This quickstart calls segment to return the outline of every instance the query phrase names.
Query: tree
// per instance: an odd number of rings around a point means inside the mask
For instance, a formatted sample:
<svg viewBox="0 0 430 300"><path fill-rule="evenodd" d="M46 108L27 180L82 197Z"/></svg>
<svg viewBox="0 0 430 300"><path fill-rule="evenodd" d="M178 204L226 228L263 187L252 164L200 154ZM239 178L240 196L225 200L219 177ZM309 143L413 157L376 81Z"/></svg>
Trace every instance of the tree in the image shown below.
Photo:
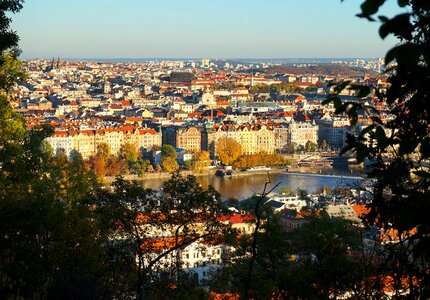
<svg viewBox="0 0 430 300"><path fill-rule="evenodd" d="M120 150L120 158L124 159L128 162L131 163L135 163L139 157L140 155L135 145L130 143L127 143L123 144Z"/></svg>
<svg viewBox="0 0 430 300"><path fill-rule="evenodd" d="M162 158L161 162L161 166L163 170L168 172L172 172L178 169L179 167L179 166L176 160L171 157L164 157L166 158Z"/></svg>
<svg viewBox="0 0 430 300"><path fill-rule="evenodd" d="M111 150L109 144L105 143L101 143L97 145L97 149L96 156L99 157L104 157L105 159L106 160L110 158L111 154Z"/></svg>
<svg viewBox="0 0 430 300"><path fill-rule="evenodd" d="M295 148L293 143L290 143L284 146L284 151L289 154L294 154L296 152L296 148Z"/></svg>
<svg viewBox="0 0 430 300"><path fill-rule="evenodd" d="M161 156L164 157L170 157L176 160L177 156L177 152L176 151L173 147L174 146L169 145L165 144L167 145L163 145L161 149Z"/></svg>
<svg viewBox="0 0 430 300"><path fill-rule="evenodd" d="M114 156L112 156L107 160L106 167L106 175L109 176L117 176L126 173L128 166L126 161L118 158Z"/></svg>
<svg viewBox="0 0 430 300"><path fill-rule="evenodd" d="M281 230L280 222L279 218L268 210L264 210L264 222L257 233L258 239L256 255L252 259L253 236L244 234L239 237L234 245L235 249L230 258L231 265L226 266L220 273L215 282L211 285L211 290L221 293L234 293L240 295L240 299L282 299L283 286L287 283L292 280L286 272L288 266L291 260L291 255L289 243L286 232ZM248 277L249 267L252 260L254 262L250 279ZM246 295L244 290L249 279Z"/></svg>
<svg viewBox="0 0 430 300"><path fill-rule="evenodd" d="M19 38L16 32L15 32L10 29L11 19L6 13L18 13L22 8L23 0L8 0L0 2L0 93L7 93L10 87L20 80L24 79L25 74L22 70L22 63L16 59L20 52L18 45Z"/></svg>
<svg viewBox="0 0 430 300"><path fill-rule="evenodd" d="M219 221L219 217L225 213L225 208L219 198L219 194L210 188L206 191L199 187L194 176L184 178L178 173L173 173L172 178L164 184L162 196L153 190L144 189L135 182L127 182L119 177L114 184L114 192L101 191L94 199L97 210L111 234L111 243L106 245L112 255L110 262L112 268L120 272L127 272L122 276L130 278L137 298L149 297L150 290L154 290L162 278L158 275L166 273L174 276L167 277L167 283L174 283L180 289L181 283L179 275L182 269L178 251L184 249L192 243L202 239L208 242L222 241L222 236L228 233L230 227ZM166 258L173 258L173 264L166 265Z"/></svg>
<svg viewBox="0 0 430 300"><path fill-rule="evenodd" d="M369 205L370 211L365 218L366 225L375 225L382 229L393 228L397 234L396 246L386 248L386 256L391 258L392 273L396 274L395 278L397 293L401 288L411 298L430 297L430 275L428 271L430 266L430 223L427 215L430 196L430 173L425 164L430 155L430 137L429 133L430 97L428 86L430 86L429 50L430 46L430 1L411 0L398 2L398 6L408 8L403 13L390 18L383 16L377 16L381 23L379 33L382 38L392 35L398 38L400 42L386 53L385 62L389 85L385 93L376 89L375 94L386 107L386 113L391 117L386 119L381 118L381 113L372 107L366 106L360 98L371 94L371 88L351 85L348 81L338 85L335 89L338 93L348 85L357 90L359 98L355 101L342 102L336 94L329 96L326 103L333 102L337 113L347 112L353 126L358 121L358 112L363 110L373 122L357 136L349 136L348 145L342 152L355 151L358 163L367 158L372 164L368 176L374 179L373 200ZM362 3L360 17L373 21L380 8L386 0L367 0Z"/></svg>
<svg viewBox="0 0 430 300"><path fill-rule="evenodd" d="M153 168L149 160L139 159L136 166L137 166L138 175L141 176L143 176L144 173L149 172L152 170L153 170Z"/></svg>
<svg viewBox="0 0 430 300"><path fill-rule="evenodd" d="M136 165L138 160L140 156L140 154L138 150L134 144L128 143L126 143L121 146L120 153L120 158L126 161L128 165L128 169L131 171L136 171L137 167Z"/></svg>
<svg viewBox="0 0 430 300"><path fill-rule="evenodd" d="M221 138L217 141L216 148L217 155L219 156L219 159L223 165L230 165L237 159L238 159L242 152L242 148L240 144L235 140L231 138L223 137L225 138Z"/></svg>
<svg viewBox="0 0 430 300"><path fill-rule="evenodd" d="M20 63L15 60L18 50L17 46L18 38L17 34L9 29L10 19L6 16L6 12L17 13L22 7L23 1L6 0L0 2L0 217L2 221L0 225L0 293L4 299L37 299L41 298L62 299L87 299L104 298L108 295L102 292L104 282L100 279L103 267L99 258L103 237L98 230L97 222L89 206L84 204L84 197L91 193L96 183L76 155L75 162L69 163L65 154L60 152L54 158L45 140L54 132L49 126L36 127L26 131L23 119L13 111L5 94L8 90L19 78L15 75L20 72Z"/></svg>
<svg viewBox="0 0 430 300"><path fill-rule="evenodd" d="M289 277L294 279L286 284L286 290L293 296L301 298L311 298L322 299L335 298L354 289L355 284L360 286L364 279L362 273L358 277L358 271L361 267L358 260L353 257L360 255L360 232L358 227L352 225L351 221L340 219L330 219L326 212L322 212L318 215L311 215L306 222L290 236L292 252L300 254L300 258L288 268ZM368 274L369 278L377 274Z"/></svg>
<svg viewBox="0 0 430 300"><path fill-rule="evenodd" d="M333 194L333 192L328 186L324 185L322 186L318 189L317 189L315 193L318 194L324 194L329 195Z"/></svg>
<svg viewBox="0 0 430 300"><path fill-rule="evenodd" d="M311 152L317 151L316 150L318 146L316 145L318 144L313 143L313 142L308 140L305 145L305 150Z"/></svg>
<svg viewBox="0 0 430 300"><path fill-rule="evenodd" d="M15 55L19 53L18 45L19 37L16 32L15 32L10 29L11 20L12 19L5 14L9 12L13 13L17 13L22 9L24 1L22 0L8 0L0 2L0 6L0 54L2 55L8 50L15 54ZM3 62L0 58L0 67Z"/></svg>
<svg viewBox="0 0 430 300"><path fill-rule="evenodd" d="M0 57L1 68L0 69L0 91L8 92L12 86L18 82L25 80L27 75L22 69L22 62L16 59L14 55L9 53L10 54L5 54Z"/></svg>
<svg viewBox="0 0 430 300"><path fill-rule="evenodd" d="M88 161L89 167L95 174L99 179L103 179L106 175L106 159L104 156L100 156L96 155L95 157L90 157Z"/></svg>
<svg viewBox="0 0 430 300"><path fill-rule="evenodd" d="M86 169L78 155L71 164L64 153L60 152L54 158L48 153L43 141L52 134L52 129L48 127L35 128L25 132L23 120L12 110L5 96L0 95L0 188L0 216L3 222L0 226L0 292L6 298L32 298L43 297L62 298L57 287L67 283L73 292L68 297L84 298L82 293L95 292L100 286L96 275L100 261L96 253L101 249L98 245L102 240L89 207L82 204L83 199L97 187L96 179ZM86 281L85 291L80 289ZM100 297L93 293L93 297Z"/></svg>
<svg viewBox="0 0 430 300"><path fill-rule="evenodd" d="M197 172L201 172L205 169L210 166L211 162L209 152L207 151L201 151L194 153L191 164L192 164L192 168Z"/></svg>
<svg viewBox="0 0 430 300"><path fill-rule="evenodd" d="M48 245L47 241L39 239L39 235L43 236L46 231L53 228L49 218L55 214L57 207L51 200L54 195L53 186L48 177L48 156L41 152L40 143L50 132L42 131L39 135L25 131L23 120L12 110L5 95L0 95L0 217L3 221L0 225L0 293L8 298L29 297L46 292L47 274L42 272L45 259L43 247Z"/></svg>
<svg viewBox="0 0 430 300"><path fill-rule="evenodd" d="M162 169L168 172L172 172L178 169L180 167L179 166L176 160L177 158L177 153L175 149L170 145L166 145L168 144L162 146L161 151L161 165Z"/></svg>

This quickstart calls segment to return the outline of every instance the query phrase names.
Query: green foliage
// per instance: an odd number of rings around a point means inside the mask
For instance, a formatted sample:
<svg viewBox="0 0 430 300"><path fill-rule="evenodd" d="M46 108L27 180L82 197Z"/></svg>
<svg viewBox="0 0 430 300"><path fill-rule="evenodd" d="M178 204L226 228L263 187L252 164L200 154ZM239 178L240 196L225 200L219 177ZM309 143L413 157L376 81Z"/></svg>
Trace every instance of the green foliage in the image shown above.
<svg viewBox="0 0 430 300"><path fill-rule="evenodd" d="M140 154L138 150L134 144L128 143L126 143L121 146L119 158L124 160L127 162L128 166L128 170L133 172L134 174L138 168L138 160L140 156Z"/></svg>
<svg viewBox="0 0 430 300"><path fill-rule="evenodd" d="M2 221L0 228L0 293L6 298L62 298L69 297L82 298L101 297L103 283L98 279L102 268L100 258L100 245L103 240L98 230L97 223L90 209L83 201L97 186L92 174L85 169L78 156L70 163L63 152L54 157L47 150L45 138L51 135L52 131L49 127L37 128L31 131L25 131L22 119L14 113L4 96L0 96L0 122L1 126L0 145L0 217Z"/></svg>
<svg viewBox="0 0 430 300"><path fill-rule="evenodd" d="M168 157L176 160L177 156L177 153L175 149L170 145L166 145L168 144L164 145L163 145L161 149L161 156L162 158L166 158Z"/></svg>
<svg viewBox="0 0 430 300"><path fill-rule="evenodd" d="M286 153L290 154L294 154L296 149L295 150L295 146L294 143L291 143L287 144L284 148L284 149L286 152Z"/></svg>
<svg viewBox="0 0 430 300"><path fill-rule="evenodd" d="M279 189L279 193L283 194L290 195L294 194L294 192L291 188L287 187L282 187Z"/></svg>
<svg viewBox="0 0 430 300"><path fill-rule="evenodd" d="M1 64L0 73L0 91L4 91L7 92L15 83L23 81L27 77L26 73L22 69L22 62L18 60L11 54L4 54L0 59Z"/></svg>
<svg viewBox="0 0 430 300"><path fill-rule="evenodd" d="M139 157L140 155L135 145L128 143L126 143L121 147L120 152L120 158L124 159L128 162L131 163L135 163Z"/></svg>
<svg viewBox="0 0 430 300"><path fill-rule="evenodd" d="M249 296L255 299L270 299L272 295L279 291L279 286L285 278L284 269L289 259L288 242L284 233L280 231L279 221L275 216L271 215L267 220L262 229L258 234L258 249L252 274L249 290ZM249 235L242 235L238 240L231 258L232 265L223 269L220 275L210 288L217 293L237 293L243 297L244 288L244 284L248 279L248 270L250 261L252 244L252 237Z"/></svg>
<svg viewBox="0 0 430 300"><path fill-rule="evenodd" d="M216 243L223 242L223 235L229 233L230 227L220 222L218 217L226 212L225 207L219 199L219 194L211 188L206 191L199 186L194 176L183 177L178 173L173 173L172 178L164 184L162 196L153 190L141 188L136 182L128 182L119 177L114 183L114 192L101 191L93 200L106 231L111 232L111 242L106 245L108 254L113 256L109 259L109 268L120 277L112 280L114 285L122 283L121 278L129 278L125 287L117 286L117 293L129 294L135 292L138 298L150 294L156 298L162 287L166 288L169 284L175 284L175 289L171 291L172 299L180 296L180 291L190 282L179 280L182 266L178 256L174 255L177 249L184 249L193 242L202 239ZM177 276L163 277L158 276L166 271L163 260L167 258L173 258L173 265L168 270ZM169 247L160 247L158 241L162 243L163 239L171 240L173 244Z"/></svg>
<svg viewBox="0 0 430 300"><path fill-rule="evenodd" d="M161 165L162 169L168 172L172 172L178 170L179 166L176 160L177 156L177 153L175 149L170 145L163 145L161 149Z"/></svg>
<svg viewBox="0 0 430 300"><path fill-rule="evenodd" d="M0 225L0 293L4 299L101 299L107 297L105 281L101 280L103 273L103 264L100 258L104 239L92 210L85 202L85 198L98 187L94 175L86 170L79 156L75 156L71 163L63 152L54 157L52 151L45 139L53 133L51 127L39 127L26 132L23 119L13 111L6 97L1 92L5 92L19 80L23 79L20 62L16 61L18 35L9 29L10 21L5 12L17 13L22 7L23 1L6 0L0 3L0 217L2 221Z"/></svg>
<svg viewBox="0 0 430 300"><path fill-rule="evenodd" d="M430 298L430 275L428 271L430 264L429 250L430 238L430 224L427 215L430 196L430 175L428 167L430 152L429 118L430 112L430 97L428 86L430 86L430 51L430 2L419 0L398 0L398 6L407 8L404 13L391 17L381 16L377 18L381 23L379 33L382 38L392 35L399 39L400 43L387 52L385 60L389 86L385 93L379 91L375 93L386 106L390 117L385 121L373 107L365 106L361 100L350 102L341 102L335 94L326 102L333 102L337 112L346 112L353 125L358 121L358 110L364 110L366 115L375 122L355 137L350 137L348 145L342 152L355 151L358 161L363 161L365 158L372 162L369 177L375 179L373 189L373 202L369 205L370 213L365 217L366 224L382 228L393 227L398 233L399 244L395 247L386 247L387 257L391 257L397 263L391 263L392 273L396 275L396 281L409 280L409 285L407 291L408 297L413 298L421 297ZM362 11L359 16L375 22L379 8L387 1L383 0L365 0L361 7ZM361 95L365 95L369 90L363 88ZM339 85L339 90L345 87Z"/></svg>
<svg viewBox="0 0 430 300"><path fill-rule="evenodd" d="M107 159L111 156L111 152L110 147L107 143L101 143L97 145L97 151L96 156L101 157L105 157L103 158Z"/></svg>
<svg viewBox="0 0 430 300"><path fill-rule="evenodd" d="M139 159L137 163L137 171L139 176L143 176L145 173L153 171L153 168L149 160Z"/></svg>
<svg viewBox="0 0 430 300"><path fill-rule="evenodd" d="M6 13L17 13L22 9L24 1L22 0L3 0L0 4L0 56L0 68L3 64L2 57L6 50L8 50L16 56L19 52L18 48L18 44L19 38L16 32L15 32L10 29L11 19Z"/></svg>
<svg viewBox="0 0 430 300"><path fill-rule="evenodd" d="M361 281L352 277L354 271L351 269L359 267L354 262L352 254L360 248L360 234L358 228L353 226L350 221L339 219L331 219L323 213L319 216L312 216L297 230L291 236L293 253L299 253L299 256L295 264L290 267L290 271L298 271L298 275L295 279L292 284L287 283L288 289L292 294L300 297L319 298L327 299L331 295L335 296L347 291L351 291L355 283Z"/></svg>
<svg viewBox="0 0 430 300"><path fill-rule="evenodd" d="M317 144L312 142L308 140L305 145L305 150L311 152L315 152L317 150L318 146Z"/></svg>

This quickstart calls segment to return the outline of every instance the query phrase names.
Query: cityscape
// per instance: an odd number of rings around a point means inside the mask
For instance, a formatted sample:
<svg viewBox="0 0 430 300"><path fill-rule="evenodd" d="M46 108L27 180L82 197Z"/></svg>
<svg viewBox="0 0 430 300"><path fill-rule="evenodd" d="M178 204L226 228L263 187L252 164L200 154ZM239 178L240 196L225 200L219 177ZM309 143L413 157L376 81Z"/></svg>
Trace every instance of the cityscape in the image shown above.
<svg viewBox="0 0 430 300"><path fill-rule="evenodd" d="M266 6L249 1L249 7L231 3L230 9L189 1L181 5L170 3L171 10L165 10L163 4L136 4L134 9L152 9L154 14L141 21L134 10L109 30L109 40L100 32L102 24L114 24L111 11L90 2L83 16L99 11L87 33L81 26L89 26L85 18L73 26L54 14L46 14L46 22L59 22L50 32L42 21L28 25L44 7L27 0L0 1L0 217L4 224L0 226L0 293L7 299L333 299L426 299L430 297L430 271L428 217L430 149L428 40L430 6L421 0L397 1L361 0L358 17L339 15L342 22L352 17L350 37L335 35L342 28L316 14L314 22L333 30L315 34L315 41L333 36L331 43L309 46L302 57L296 53L294 43L303 48L312 38L295 34L292 24L317 28L310 18L303 24L291 14L292 4L279 4L289 15L283 24L279 11L269 13ZM121 41L117 31L138 24L154 30L138 39L125 30ZM321 7L309 0L295 6L297 13L315 6L328 16L334 14L332 2ZM196 23L194 42L180 33L194 16ZM36 43L31 34L37 27L46 29L45 43ZM266 28L255 20L267 13L272 16ZM56 31L64 31L68 39L49 40ZM238 22L240 9L255 19ZM66 4L59 4L65 15L77 12ZM125 6L110 3L119 17ZM384 43L375 42L369 32L378 32ZM249 49L249 38L257 36L262 39ZM230 47L217 45L220 34ZM288 46L277 36L284 29ZM383 17L383 3L393 18ZM354 22L372 23L377 18L380 23L360 26ZM87 39L92 29L94 40ZM79 35L70 34L71 26Z"/></svg>

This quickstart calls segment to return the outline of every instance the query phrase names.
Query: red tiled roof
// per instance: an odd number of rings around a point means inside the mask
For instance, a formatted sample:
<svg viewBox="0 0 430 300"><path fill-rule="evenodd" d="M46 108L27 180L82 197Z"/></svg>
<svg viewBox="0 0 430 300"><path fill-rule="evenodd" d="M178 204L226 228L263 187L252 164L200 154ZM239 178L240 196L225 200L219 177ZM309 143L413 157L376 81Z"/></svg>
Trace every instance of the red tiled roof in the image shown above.
<svg viewBox="0 0 430 300"><path fill-rule="evenodd" d="M248 223L255 219L255 216L254 216L250 214L234 214L232 215L222 216L217 220L221 221L228 222L231 224Z"/></svg>

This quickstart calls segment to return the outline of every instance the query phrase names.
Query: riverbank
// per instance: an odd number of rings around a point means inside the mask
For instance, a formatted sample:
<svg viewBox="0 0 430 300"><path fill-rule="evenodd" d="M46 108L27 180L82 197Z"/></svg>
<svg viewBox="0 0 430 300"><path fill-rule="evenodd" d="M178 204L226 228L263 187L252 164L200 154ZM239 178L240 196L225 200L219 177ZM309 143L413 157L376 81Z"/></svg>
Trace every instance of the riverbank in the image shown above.
<svg viewBox="0 0 430 300"><path fill-rule="evenodd" d="M147 173L142 176L140 176L133 174L127 175L123 175L123 178L127 180L134 180L138 181L143 180L166 179L170 178L171 173L167 172L157 172L153 173ZM232 177L245 176L267 174L268 172L271 174L277 174L286 172L285 168L273 168L269 171L260 170L250 171L235 171L227 177ZM222 170L219 168L213 168L215 169L210 169L205 172L201 173L196 173L192 171L181 171L181 174L184 176L192 175L198 177L207 177L216 176L215 174L217 170ZM107 176L103 179L105 183L112 183L116 178L111 176Z"/></svg>
<svg viewBox="0 0 430 300"><path fill-rule="evenodd" d="M278 174L307 175L311 175L327 177L333 177L357 179L365 178L361 174L340 172L331 168L295 167L288 166L288 169L282 168L273 168L269 171L265 170L244 170L246 171L235 170L232 174L224 177L243 177L255 175ZM167 180L172 174L168 172L158 172L154 173L147 173L142 176L132 174L128 175L123 175L123 178L127 180L137 180L135 181L154 180L159 179L163 181ZM198 177L219 177L215 175L217 170L222 170L219 168L215 168L213 169L209 169L203 173L196 173L192 171L180 171L183 176L192 175ZM115 179L115 177L105 177L103 181L107 184L112 183Z"/></svg>

